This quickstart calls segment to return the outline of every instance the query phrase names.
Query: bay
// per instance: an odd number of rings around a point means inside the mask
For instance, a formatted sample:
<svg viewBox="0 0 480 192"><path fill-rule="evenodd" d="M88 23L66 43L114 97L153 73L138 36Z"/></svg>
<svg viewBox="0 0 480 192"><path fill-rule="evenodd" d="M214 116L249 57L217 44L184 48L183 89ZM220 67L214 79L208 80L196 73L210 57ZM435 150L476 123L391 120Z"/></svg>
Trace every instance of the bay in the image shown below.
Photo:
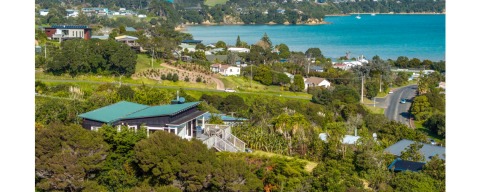
<svg viewBox="0 0 480 192"><path fill-rule="evenodd" d="M380 56L383 59L396 59L400 56L406 56L410 58L428 59L434 61L445 60L445 14L379 14L372 16L369 14L362 14L360 19L355 19L356 15L346 16L328 16L324 19L331 24L317 25L196 25L187 27L186 32L193 35L194 39L201 40L205 44L214 43L220 40L224 41L229 45L234 45L239 34L241 40L254 45L266 32L275 46L283 42L288 45L291 51L305 51L309 48L314 47L318 47L326 57L335 58L345 56L348 51L350 56L355 57L362 55L369 59L376 55Z"/></svg>

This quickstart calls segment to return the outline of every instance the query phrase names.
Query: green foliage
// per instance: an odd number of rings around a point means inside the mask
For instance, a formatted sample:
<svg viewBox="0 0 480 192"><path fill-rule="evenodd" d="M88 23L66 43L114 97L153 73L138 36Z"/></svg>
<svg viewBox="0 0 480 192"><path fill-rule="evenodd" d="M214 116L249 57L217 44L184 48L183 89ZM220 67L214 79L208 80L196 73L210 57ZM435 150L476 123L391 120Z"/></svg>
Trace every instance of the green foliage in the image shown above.
<svg viewBox="0 0 480 192"><path fill-rule="evenodd" d="M317 103L323 105L330 105L332 100L333 100L332 95L332 91L324 88L317 88L310 90L312 95L312 102Z"/></svg>
<svg viewBox="0 0 480 192"><path fill-rule="evenodd" d="M220 40L221 41L217 41L217 43L215 45L216 48L227 48L226 43L225 42Z"/></svg>
<svg viewBox="0 0 480 192"><path fill-rule="evenodd" d="M145 86L140 86L136 91L134 97L134 102L135 102L147 105L157 105L166 104L170 103L171 99L174 98L172 93L164 89L156 89L143 85Z"/></svg>
<svg viewBox="0 0 480 192"><path fill-rule="evenodd" d="M104 141L110 145L110 149L105 161L102 172L99 174L98 182L112 191L118 191L133 187L137 184L138 180L136 176L137 169L135 164L134 153L133 149L136 143L141 140L146 138L146 131L144 128L136 131L125 126L121 127L120 131L111 126L102 126L99 132L102 136Z"/></svg>
<svg viewBox="0 0 480 192"><path fill-rule="evenodd" d="M277 48L280 53L279 52L279 57L282 58L289 58L290 54L290 52L289 48L286 44L282 43L277 47Z"/></svg>
<svg viewBox="0 0 480 192"><path fill-rule="evenodd" d="M320 58L324 58L324 57L320 49L318 48L309 48L305 53L305 55L309 56L307 57Z"/></svg>
<svg viewBox="0 0 480 192"><path fill-rule="evenodd" d="M46 71L58 75L66 73L70 74L73 77L80 74L92 73L121 75L130 76L135 72L136 56L135 52L130 49L127 45L113 41L89 40L90 41L80 40L70 40L62 43L62 48L54 54L52 62L47 63L46 67Z"/></svg>
<svg viewBox="0 0 480 192"><path fill-rule="evenodd" d="M167 185L172 184L176 180L183 190L192 191L197 191L207 188L206 183L211 182L208 176L213 173L216 162L215 154L213 150L208 150L206 146L197 140L187 141L173 134L161 131L150 134L149 138L138 142L135 146L135 156L141 169L143 176L147 178L152 185Z"/></svg>
<svg viewBox="0 0 480 192"><path fill-rule="evenodd" d="M129 101L133 99L135 95L135 91L129 86L127 85L123 85L117 90L117 94L120 100L125 100Z"/></svg>
<svg viewBox="0 0 480 192"><path fill-rule="evenodd" d="M218 115L214 115L212 114L209 121L210 124L224 124L224 123L220 116Z"/></svg>
<svg viewBox="0 0 480 192"><path fill-rule="evenodd" d="M40 130L35 133L35 166L36 186L37 188L48 191L56 190L67 191L73 191L88 190L94 188L98 189L98 185L92 181L100 170L107 154L108 146L102 139L100 134L86 130L77 125L69 126L65 126L56 124L52 124L45 128Z"/></svg>
<svg viewBox="0 0 480 192"><path fill-rule="evenodd" d="M398 72L396 77L394 81L394 83L396 86L400 86L404 85L407 81L408 83L408 77L409 79L408 73L404 72Z"/></svg>
<svg viewBox="0 0 480 192"><path fill-rule="evenodd" d="M241 111L246 109L247 106L246 106L244 101L242 97L236 95L230 94L221 102L219 109L224 112L226 113L233 112L241 112Z"/></svg>
<svg viewBox="0 0 480 192"><path fill-rule="evenodd" d="M425 157L424 156L420 151L420 150L423 146L424 145L418 142L416 142L409 145L409 146L406 150L402 151L400 157L401 158L405 160L414 161L418 162L419 161L425 161Z"/></svg>
<svg viewBox="0 0 480 192"><path fill-rule="evenodd" d="M172 81L175 82L177 82L179 79L179 77L177 73L174 73L172 77Z"/></svg>
<svg viewBox="0 0 480 192"><path fill-rule="evenodd" d="M445 191L445 181L446 175L445 171L446 171L445 161L441 159L437 156L434 156L430 161L426 163L422 171L424 173L428 175L437 181L437 184L439 191Z"/></svg>
<svg viewBox="0 0 480 192"><path fill-rule="evenodd" d="M261 83L265 85L271 85L273 80L272 73L270 69L266 66L264 65L260 65L262 66L257 67L254 73L254 75L253 79L260 82Z"/></svg>
<svg viewBox="0 0 480 192"><path fill-rule="evenodd" d="M390 183L395 190L395 191L414 192L432 192L440 190L435 186L435 180L428 176L422 173L413 172L409 171L407 171L403 172L397 173Z"/></svg>
<svg viewBox="0 0 480 192"><path fill-rule="evenodd" d="M423 124L426 128L428 128L431 132L435 133L440 136L440 137L445 138L446 134L446 129L445 114L441 113L435 113L426 120Z"/></svg>
<svg viewBox="0 0 480 192"><path fill-rule="evenodd" d="M360 96L358 92L353 88L348 86L347 86L340 85L336 86L332 93L332 96L334 100L338 100L345 103L349 104L358 103L360 100Z"/></svg>
<svg viewBox="0 0 480 192"><path fill-rule="evenodd" d="M265 44L266 42L267 47L263 49L271 49L272 47L272 43L270 39L266 33L264 33L263 37L261 38L261 42L262 40Z"/></svg>
<svg viewBox="0 0 480 192"><path fill-rule="evenodd" d="M432 111L429 101L428 103L428 99L425 95L421 95L414 98L412 105L410 109L411 114L414 115L415 119L418 120L424 120L429 117L426 117L425 114L431 113L431 109Z"/></svg>
<svg viewBox="0 0 480 192"><path fill-rule="evenodd" d="M258 178L256 176L252 170L256 168L251 165L246 163L248 162L242 157L236 157L232 155L225 153L219 153L217 158L218 160L218 166L213 174L212 181L213 186L212 189L214 191L259 191L263 188L262 181Z"/></svg>
<svg viewBox="0 0 480 192"><path fill-rule="evenodd" d="M294 77L294 81L292 85L290 86L290 90L296 92L300 92L304 90L305 88L305 84L302 76L300 75L295 75Z"/></svg>
<svg viewBox="0 0 480 192"><path fill-rule="evenodd" d="M240 37L241 36L237 35L236 43L235 46L237 47L241 47L242 41L241 43Z"/></svg>
<svg viewBox="0 0 480 192"><path fill-rule="evenodd" d="M379 84L376 82L371 82L373 81L365 83L365 87L366 93L367 98L372 99L377 96L378 93L380 88Z"/></svg>

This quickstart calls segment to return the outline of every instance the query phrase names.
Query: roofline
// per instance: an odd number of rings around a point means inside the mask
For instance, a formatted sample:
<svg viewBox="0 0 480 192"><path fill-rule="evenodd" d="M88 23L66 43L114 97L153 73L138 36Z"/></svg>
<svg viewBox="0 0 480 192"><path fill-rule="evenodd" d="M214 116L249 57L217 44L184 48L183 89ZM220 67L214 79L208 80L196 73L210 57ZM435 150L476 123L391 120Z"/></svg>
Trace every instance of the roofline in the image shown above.
<svg viewBox="0 0 480 192"><path fill-rule="evenodd" d="M201 102L196 102L197 103L196 104L189 107L185 109L180 110L175 113L170 114L158 115L141 116L137 117L124 118L116 119L119 120L124 120L135 119L142 118L155 117L170 116L175 115L181 112L185 111L194 107L198 105ZM149 106L149 107L142 109L138 111L133 112L129 114L127 114L127 116L134 113L138 112L142 110L145 110L151 107L156 107L154 106ZM195 102L188 102L191 103L195 103ZM160 106L162 105L157 105ZM174 103L173 105L175 105Z"/></svg>
<svg viewBox="0 0 480 192"><path fill-rule="evenodd" d="M184 124L189 121L193 120L194 118L196 120L198 117L203 115L209 112L205 112L201 114L196 117L195 117L191 119L186 120L184 123L178 124L165 124L168 126L169 125L178 126Z"/></svg>

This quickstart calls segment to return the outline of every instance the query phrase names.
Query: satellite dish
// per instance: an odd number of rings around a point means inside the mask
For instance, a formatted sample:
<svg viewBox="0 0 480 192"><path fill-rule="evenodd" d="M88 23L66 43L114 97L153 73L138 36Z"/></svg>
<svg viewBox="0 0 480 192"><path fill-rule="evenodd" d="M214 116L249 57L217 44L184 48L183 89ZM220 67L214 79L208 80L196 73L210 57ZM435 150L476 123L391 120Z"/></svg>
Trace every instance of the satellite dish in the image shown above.
<svg viewBox="0 0 480 192"><path fill-rule="evenodd" d="M179 100L180 103L184 103L185 102L185 98L184 97L180 97Z"/></svg>

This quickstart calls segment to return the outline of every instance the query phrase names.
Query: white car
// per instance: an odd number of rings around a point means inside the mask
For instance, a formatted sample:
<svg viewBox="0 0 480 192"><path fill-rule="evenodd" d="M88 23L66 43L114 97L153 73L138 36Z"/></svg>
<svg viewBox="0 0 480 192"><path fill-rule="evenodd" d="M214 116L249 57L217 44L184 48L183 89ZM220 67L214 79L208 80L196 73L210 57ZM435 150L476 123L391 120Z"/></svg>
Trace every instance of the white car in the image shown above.
<svg viewBox="0 0 480 192"><path fill-rule="evenodd" d="M236 92L236 90L228 88L224 90L226 91L224 92L233 92L231 93Z"/></svg>

